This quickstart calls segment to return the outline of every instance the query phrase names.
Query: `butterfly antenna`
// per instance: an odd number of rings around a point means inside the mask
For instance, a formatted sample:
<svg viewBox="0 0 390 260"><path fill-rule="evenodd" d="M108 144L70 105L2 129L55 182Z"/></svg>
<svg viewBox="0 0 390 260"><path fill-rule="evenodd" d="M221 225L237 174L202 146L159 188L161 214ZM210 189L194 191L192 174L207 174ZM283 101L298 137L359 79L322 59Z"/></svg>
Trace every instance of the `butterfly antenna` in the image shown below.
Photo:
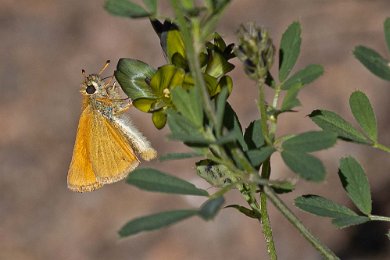
<svg viewBox="0 0 390 260"><path fill-rule="evenodd" d="M110 60L107 60L105 64L102 68L98 74L100 76L109 65L110 64Z"/></svg>

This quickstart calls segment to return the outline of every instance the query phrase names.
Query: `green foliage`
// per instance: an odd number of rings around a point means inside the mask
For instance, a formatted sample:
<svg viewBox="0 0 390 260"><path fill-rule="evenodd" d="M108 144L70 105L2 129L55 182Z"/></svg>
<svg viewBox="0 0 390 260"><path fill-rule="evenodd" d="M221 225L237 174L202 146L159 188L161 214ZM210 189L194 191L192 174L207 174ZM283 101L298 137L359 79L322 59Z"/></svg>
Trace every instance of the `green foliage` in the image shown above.
<svg viewBox="0 0 390 260"><path fill-rule="evenodd" d="M298 82L288 89L282 103L281 108L281 112L285 112L290 111L294 108L301 105L301 103L298 99L297 96L302 87L302 83L300 82Z"/></svg>
<svg viewBox="0 0 390 260"><path fill-rule="evenodd" d="M269 181L270 188L271 186L275 192L280 194L292 192L295 188L295 185L292 183L288 181L280 181L277 180L273 181Z"/></svg>
<svg viewBox="0 0 390 260"><path fill-rule="evenodd" d="M174 211L163 212L147 216L137 218L132 220L127 223L119 230L119 234L121 237L125 237L137 234L137 233L145 231L150 231L166 227L175 223L193 216L197 215L198 211L196 210L172 210Z"/></svg>
<svg viewBox="0 0 390 260"><path fill-rule="evenodd" d="M299 22L293 22L283 34L280 45L279 58L279 79L282 83L288 76L296 62L300 52L301 40L301 28Z"/></svg>
<svg viewBox="0 0 390 260"><path fill-rule="evenodd" d="M370 215L372 208L372 203L370 191L370 188L367 177L364 171L358 162L352 157L347 157L340 160L340 165L339 176L344 188L351 199L360 211L366 215Z"/></svg>
<svg viewBox="0 0 390 260"><path fill-rule="evenodd" d="M276 150L274 147L267 146L262 148L250 150L247 151L246 154L247 155L249 160L254 167L258 167L272 155Z"/></svg>
<svg viewBox="0 0 390 260"><path fill-rule="evenodd" d="M337 139L337 135L331 132L321 131L309 131L292 137L287 140L283 142L282 147L285 151L286 150L301 152L312 152L321 150L326 149L331 147L335 144Z"/></svg>
<svg viewBox="0 0 390 260"><path fill-rule="evenodd" d="M156 70L152 68L144 62L138 60L121 58L118 62L117 68L114 75L125 93L133 100L142 99L151 100L157 98L152 88L148 84L154 74L155 74ZM150 108L146 109L139 109L142 111L147 112Z"/></svg>
<svg viewBox="0 0 390 260"><path fill-rule="evenodd" d="M176 210L168 211L141 217L133 219L124 225L119 231L119 236L124 237L130 236L145 231L151 231L163 228L178 222L196 215L200 217L205 220L209 220L213 219L221 208L224 202L224 197L219 197L217 198L208 200L198 209L188 209Z"/></svg>
<svg viewBox="0 0 390 260"><path fill-rule="evenodd" d="M312 131L304 133L292 137L283 142L282 145L283 150L281 154L284 161L289 168L306 180L321 181L325 178L325 169L320 160L311 155L307 154L308 153L332 147L336 143L337 135L333 133L324 131Z"/></svg>
<svg viewBox="0 0 390 260"><path fill-rule="evenodd" d="M355 91L349 98L350 109L361 131L337 114L326 110L314 110L308 117L324 131L307 131L303 133L278 136L277 127L280 114L294 111L301 103L298 97L301 90L324 74L323 66L316 64L310 64L292 74L301 50L301 26L299 22L293 22L282 35L279 50L275 47L269 31L252 23L240 27L238 34L238 45L226 44L223 38L214 31L217 22L230 1L226 0L185 1L171 0L174 17L168 17L162 22L156 19L164 16L159 14L156 0L143 0L144 7L127 0L107 0L104 8L112 14L132 18L148 17L158 38L167 62L156 69L141 61L127 58L120 59L114 76L137 110L152 114L152 122L158 130L169 126L169 138L181 142L190 148L190 152L165 154L160 161L202 157L196 164L196 174L218 190L212 195L190 183L177 177L149 168L136 170L127 176L126 182L147 191L186 195L207 196L208 200L198 209L184 209L163 212L134 219L127 223L119 232L122 237L165 227L196 215L205 220L211 220L219 213L225 201L222 195L234 189L238 191L249 207L235 204L225 207L235 209L246 216L260 221L266 238L267 250L272 260L277 258L266 202L271 201L276 207L326 259L337 259L336 255L312 235L281 200L278 194L292 192L296 185L286 180L273 180L271 161L273 154L278 152L287 166L301 178L308 181L319 182L325 179L325 168L322 162L310 153L330 148L336 144L337 138L355 143L368 145L390 153L390 148L379 143L377 122L374 111L367 96L362 91ZM368 180L360 164L352 156L340 160L339 176L346 193L363 215L358 214L349 208L317 195L305 195L297 198L294 203L298 208L316 215L331 218L335 227L342 228L375 220L389 220L385 217L371 215L372 204ZM243 64L244 72L255 82L259 94L257 102L260 118L253 120L243 132L239 117L228 100L233 88L233 79L227 74L235 68L229 60L236 56ZM386 80L390 80L390 63L375 50L359 45L354 51L355 57L374 74ZM273 77L271 72L276 51L279 52L278 77ZM384 23L385 38L390 52L390 17ZM266 100L265 86L269 86L274 94L273 100ZM238 86L236 91L245 91L246 86Z"/></svg>
<svg viewBox="0 0 390 260"><path fill-rule="evenodd" d="M251 218L258 219L259 217L258 213L257 213L254 211L243 206L235 204L234 204L224 207L227 208L233 208L237 210L241 213Z"/></svg>
<svg viewBox="0 0 390 260"><path fill-rule="evenodd" d="M228 186L237 181L237 178L234 177L234 173L229 170L225 165L215 163L215 162L205 159L207 160L202 160L196 163L196 169L198 176L202 178L212 185L212 186L220 188L220 187L224 187Z"/></svg>
<svg viewBox="0 0 390 260"><path fill-rule="evenodd" d="M256 120L251 122L247 128L246 128L244 136L245 143L247 144L249 150L250 149L257 149L263 146L265 143L264 137L262 133L260 120Z"/></svg>
<svg viewBox="0 0 390 260"><path fill-rule="evenodd" d="M323 75L324 71L323 67L320 65L314 64L310 64L312 65L309 65L303 69L297 72L285 81L282 85L281 89L286 90L288 90L295 85L299 83L303 86L312 82L318 78L322 75Z"/></svg>
<svg viewBox="0 0 390 260"><path fill-rule="evenodd" d="M356 120L364 131L367 136L369 137L372 142L377 142L378 137L378 133L376 119L373 109L368 98L362 91L356 91L351 94L349 102L352 113Z"/></svg>
<svg viewBox="0 0 390 260"><path fill-rule="evenodd" d="M357 214L348 208L342 205L336 203L323 197L315 195L305 195L295 199L295 205L299 208L303 210L319 216L327 217L335 219L342 218L350 216L356 216Z"/></svg>
<svg viewBox="0 0 390 260"><path fill-rule="evenodd" d="M186 181L151 168L143 168L134 170L126 179L126 182L139 188L144 190L158 192L177 194L193 195L204 196L208 196L208 193L204 190L195 187L193 184Z"/></svg>
<svg viewBox="0 0 390 260"><path fill-rule="evenodd" d="M176 88L172 90L172 101L177 110L195 126L201 129L203 126L203 111L199 93L199 90L196 88L192 88L188 91L181 88Z"/></svg>
<svg viewBox="0 0 390 260"><path fill-rule="evenodd" d="M311 155L306 153L293 150L285 150L281 152L282 158L286 165L294 172L304 179L317 182L324 180L325 176L325 169L321 161L315 157Z"/></svg>
<svg viewBox="0 0 390 260"><path fill-rule="evenodd" d="M215 217L225 201L223 197L221 196L207 201L202 205L198 212L198 214L202 219L206 220L210 220L214 218Z"/></svg>
<svg viewBox="0 0 390 260"><path fill-rule="evenodd" d="M357 215L355 212L344 206L327 199L320 196L314 195L305 195L295 199L295 205L299 208L303 210L319 216L327 217L332 218L332 222L335 226L339 228L343 228L364 223L370 220L368 217L362 216Z"/></svg>
<svg viewBox="0 0 390 260"><path fill-rule="evenodd" d="M364 135L353 127L353 126L336 113L330 111L324 110L314 110L309 116L312 120L315 123L324 130L327 131L336 133L339 137L346 141L349 141L359 143L368 144L370 143Z"/></svg>
<svg viewBox="0 0 390 260"><path fill-rule="evenodd" d="M337 218L332 220L332 222L336 227L341 228L345 228L350 226L362 224L368 222L370 219L368 217L362 216L346 216L348 217L341 218Z"/></svg>
<svg viewBox="0 0 390 260"><path fill-rule="evenodd" d="M299 208L303 210L319 216L329 217L332 218L332 222L336 227L343 228L364 223L370 221L370 216L372 208L372 204L369 184L365 172L357 161L351 157L347 157L340 160L340 165L339 174L340 180L345 190L355 205L365 216L358 215L350 209L325 198L315 195L307 195L299 197L295 200L295 205Z"/></svg>
<svg viewBox="0 0 390 260"><path fill-rule="evenodd" d="M357 46L353 52L356 58L370 71L377 76L385 80L390 80L390 67L388 66L389 62L389 61L384 58L378 53L374 50L370 48L362 46Z"/></svg>
<svg viewBox="0 0 390 260"><path fill-rule="evenodd" d="M175 160L186 159L200 156L202 155L197 153L193 152L195 153L170 153L160 156L159 159L161 161Z"/></svg>
<svg viewBox="0 0 390 260"><path fill-rule="evenodd" d="M108 0L105 4L105 9L109 12L114 15L132 18L141 18L150 16L152 14L147 11L141 6L130 1L126 0ZM151 7L155 9L156 4L156 0L152 1L153 0L144 0L145 4L150 8ZM150 10L153 12L153 9Z"/></svg>

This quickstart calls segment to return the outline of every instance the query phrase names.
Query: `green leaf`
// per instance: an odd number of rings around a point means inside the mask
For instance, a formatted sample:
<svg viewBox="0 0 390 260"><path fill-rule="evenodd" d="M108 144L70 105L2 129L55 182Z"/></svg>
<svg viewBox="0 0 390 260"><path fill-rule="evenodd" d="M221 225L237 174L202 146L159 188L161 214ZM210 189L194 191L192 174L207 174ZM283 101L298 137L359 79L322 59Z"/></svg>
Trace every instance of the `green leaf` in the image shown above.
<svg viewBox="0 0 390 260"><path fill-rule="evenodd" d="M386 80L390 81L390 72L389 61L385 59L378 53L374 50L370 48L362 46L357 46L353 52L356 58L370 71L377 76L385 80Z"/></svg>
<svg viewBox="0 0 390 260"><path fill-rule="evenodd" d="M194 87L187 91L181 88L176 88L172 89L172 100L176 108L179 112L196 126L196 127L201 128L203 127L203 114L202 103L199 92L198 88Z"/></svg>
<svg viewBox="0 0 390 260"><path fill-rule="evenodd" d="M384 29L385 37L387 45L388 51L390 51L390 17L389 17L385 20L384 25Z"/></svg>
<svg viewBox="0 0 390 260"><path fill-rule="evenodd" d="M334 132L320 131L310 131L295 136L283 142L282 147L285 150L289 150L293 152L295 151L300 152L312 152L329 148L335 144L337 140L337 136Z"/></svg>
<svg viewBox="0 0 390 260"><path fill-rule="evenodd" d="M325 176L325 169L321 161L315 157L311 155L305 153L293 151L286 150L282 151L281 155L286 165L294 172L304 179L317 182L324 180Z"/></svg>
<svg viewBox="0 0 390 260"><path fill-rule="evenodd" d="M139 5L127 0L107 0L105 4L104 8L110 13L114 15L128 17L133 18L137 18L148 17L150 14L144 8Z"/></svg>
<svg viewBox="0 0 390 260"><path fill-rule="evenodd" d="M245 131L244 138L245 142L247 145L248 149L255 149L259 148L265 144L265 142L263 134L261 128L261 123L259 118L258 120L252 121L246 129Z"/></svg>
<svg viewBox="0 0 390 260"><path fill-rule="evenodd" d="M236 181L236 179L232 177L233 173L224 165L215 163L209 160L205 159L198 162L196 162L196 169L198 176L199 176L205 180L210 184L215 187L225 187L230 185Z"/></svg>
<svg viewBox="0 0 390 260"><path fill-rule="evenodd" d="M286 90L290 89L293 86L298 83L301 83L302 86L310 83L320 77L324 72L323 66L315 64L310 64L312 65L309 65L303 69L297 72L288 79L283 83L281 89Z"/></svg>
<svg viewBox="0 0 390 260"><path fill-rule="evenodd" d="M243 150L247 150L248 148L246 143L245 142L244 137L242 131L241 125L237 116L235 112L231 106L228 102L226 102L225 107L225 111L224 115L223 124L228 130L234 134L236 139L243 149Z"/></svg>
<svg viewBox="0 0 390 260"><path fill-rule="evenodd" d="M185 117L176 112L169 108L168 113L168 124L171 131L171 135L169 136L171 139L184 141L185 142L203 144L209 144L213 142L213 140L206 140L202 134L201 135L200 129Z"/></svg>
<svg viewBox="0 0 390 260"><path fill-rule="evenodd" d="M301 105L300 101L297 98L297 96L299 92L302 88L302 84L301 82L297 82L297 83L290 87L287 91L282 103L281 110L281 112L291 111L293 108Z"/></svg>
<svg viewBox="0 0 390 260"><path fill-rule="evenodd" d="M219 145L229 144L227 143L233 143L237 141L237 136L235 132L233 131L231 131L226 134L218 138L216 142L212 142Z"/></svg>
<svg viewBox="0 0 390 260"><path fill-rule="evenodd" d="M216 99L216 119L217 117L216 127L217 131L221 131L222 127L223 120L224 116L225 106L228 95L228 90L227 88L223 88L221 92L219 94Z"/></svg>
<svg viewBox="0 0 390 260"><path fill-rule="evenodd" d="M155 14L157 9L157 0L143 0L144 3L151 13Z"/></svg>
<svg viewBox="0 0 390 260"><path fill-rule="evenodd" d="M222 196L214 199L211 199L205 202L201 207L198 213L199 216L205 220L209 220L213 219L221 208L223 204L225 201L223 197Z"/></svg>
<svg viewBox="0 0 390 260"><path fill-rule="evenodd" d="M316 195L305 195L295 199L295 205L302 210L306 211L319 216L334 218L342 218L346 217L357 216L355 212L344 206L339 204L320 196Z"/></svg>
<svg viewBox="0 0 390 260"><path fill-rule="evenodd" d="M390 229L386 235L389 240L390 240Z"/></svg>
<svg viewBox="0 0 390 260"><path fill-rule="evenodd" d="M357 130L349 123L337 114L333 112L325 110L314 110L309 116L312 120L317 125L324 130L327 131L335 132L338 136L346 141L349 141L357 143L369 144L370 143L364 135Z"/></svg>
<svg viewBox="0 0 390 260"><path fill-rule="evenodd" d="M151 67L145 63L141 61L133 59L121 58L117 65L117 69L114 74L121 87L126 94L133 100L140 98L154 99L157 97L147 82L152 78L156 71Z"/></svg>
<svg viewBox="0 0 390 260"><path fill-rule="evenodd" d="M257 167L261 165L264 161L272 155L272 153L276 151L275 147L267 146L260 149L250 150L246 152L247 155L252 165L252 166Z"/></svg>
<svg viewBox="0 0 390 260"><path fill-rule="evenodd" d="M279 56L279 79L282 83L287 77L291 71L296 62L300 52L301 38L301 28L299 22L293 22L287 29L283 34L280 45Z"/></svg>
<svg viewBox="0 0 390 260"><path fill-rule="evenodd" d="M369 183L366 175L363 169L358 162L352 157L347 157L340 160L339 176L344 188L351 199L360 211L366 215L370 215L372 208L372 203Z"/></svg>
<svg viewBox="0 0 390 260"><path fill-rule="evenodd" d="M349 101L351 110L356 120L367 135L373 142L377 142L378 136L377 124L375 115L373 109L367 96L363 92L359 91L356 91L351 94Z"/></svg>
<svg viewBox="0 0 390 260"><path fill-rule="evenodd" d="M194 185L186 181L151 168L143 168L134 170L126 179L126 182L139 188L145 190L158 192L189 195L208 196L208 193L204 190L198 188Z"/></svg>
<svg viewBox="0 0 390 260"><path fill-rule="evenodd" d="M165 125L167 121L167 115L165 110L163 109L160 110L152 113L152 119L153 123L157 129L162 129Z"/></svg>
<svg viewBox="0 0 390 260"><path fill-rule="evenodd" d="M193 216L199 212L196 210L175 210L173 211L168 211L142 217L137 218L130 221L121 228L118 233L121 237L125 237L139 233L139 232L156 230L170 225Z"/></svg>
<svg viewBox="0 0 390 260"><path fill-rule="evenodd" d="M164 155L163 155L159 157L159 160L162 161L175 160L186 159L196 157L202 156L200 154L196 153L169 153Z"/></svg>
<svg viewBox="0 0 390 260"><path fill-rule="evenodd" d="M339 228L343 228L348 227L353 225L357 225L365 223L369 221L370 220L368 217L362 216L348 216L346 217L336 218L332 220L332 223Z"/></svg>
<svg viewBox="0 0 390 260"><path fill-rule="evenodd" d="M295 185L292 183L288 181L278 180L271 180L273 181L269 181L269 185L272 187L275 192L279 194L292 192L295 188Z"/></svg>
<svg viewBox="0 0 390 260"><path fill-rule="evenodd" d="M225 206L225 208L233 208L238 210L238 211L251 218L257 219L259 218L259 214L256 212L243 206L235 204L233 204L231 205Z"/></svg>

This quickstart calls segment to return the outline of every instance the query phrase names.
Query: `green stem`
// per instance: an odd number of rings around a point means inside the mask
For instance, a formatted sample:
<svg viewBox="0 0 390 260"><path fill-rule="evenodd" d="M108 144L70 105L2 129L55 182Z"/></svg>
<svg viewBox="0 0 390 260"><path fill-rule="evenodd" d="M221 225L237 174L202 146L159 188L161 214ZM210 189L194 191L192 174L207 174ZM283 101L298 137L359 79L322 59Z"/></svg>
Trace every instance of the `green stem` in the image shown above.
<svg viewBox="0 0 390 260"><path fill-rule="evenodd" d="M275 193L270 187L264 186L264 192L277 209L285 216L294 227L298 229L303 236L327 259L340 259L332 251L318 240L303 224L294 214Z"/></svg>
<svg viewBox="0 0 390 260"><path fill-rule="evenodd" d="M216 117L210 99L200 66L199 56L199 52L201 44L199 41L200 37L199 33L200 33L199 23L196 18L192 18L191 21L186 20L183 14L184 10L182 1L176 0L171 0L171 3L174 9L177 20L178 25L182 34L189 66L192 76L194 79L195 86L199 87L201 93L203 104L204 110L207 116L215 126L217 122Z"/></svg>
<svg viewBox="0 0 390 260"><path fill-rule="evenodd" d="M273 100L272 105L273 110L276 111L278 103L281 90L281 86L279 83L276 87L275 85L275 92ZM270 126L269 135L273 137L274 137L276 132L277 126L277 117L273 115L271 115L270 118Z"/></svg>
<svg viewBox="0 0 390 260"><path fill-rule="evenodd" d="M271 225L268 212L267 205L267 198L266 194L264 192L260 193L260 204L261 220L262 228L265 239L267 246L267 251L270 257L270 259L277 259L276 249L275 246L273 238L273 234Z"/></svg>
<svg viewBox="0 0 390 260"><path fill-rule="evenodd" d="M260 206L261 220L262 228L265 239L267 246L267 251L271 259L277 259L276 251L274 242L273 238L273 234L271 224L269 217L267 206L267 198L266 194L262 191L260 194L260 202L261 208ZM263 163L262 168L261 178L264 179L269 179L271 171L270 164L270 160L268 159Z"/></svg>
<svg viewBox="0 0 390 260"><path fill-rule="evenodd" d="M258 83L259 95L258 107L260 114L261 118L260 119L262 132L265 140L268 145L271 145L272 143L269 137L269 132L267 122L268 119L266 109L265 92L264 90L265 86L264 79L262 78L258 80L257 85Z"/></svg>
<svg viewBox="0 0 390 260"><path fill-rule="evenodd" d="M266 242L267 246L267 251L271 259L273 260L277 259L276 251L272 237L272 230L270 227L270 222L268 216L266 202L267 199L264 193L264 200L261 196L261 205L259 205L255 197L251 188L244 184L237 185L240 192L245 200L249 205L254 212L256 212L256 215L262 227Z"/></svg>
<svg viewBox="0 0 390 260"><path fill-rule="evenodd" d="M390 222L390 217L380 216L374 215L370 215L369 218L370 220L377 221L383 221Z"/></svg>
<svg viewBox="0 0 390 260"><path fill-rule="evenodd" d="M390 153L390 147L388 147L384 145L377 143L373 145L373 147L388 153Z"/></svg>

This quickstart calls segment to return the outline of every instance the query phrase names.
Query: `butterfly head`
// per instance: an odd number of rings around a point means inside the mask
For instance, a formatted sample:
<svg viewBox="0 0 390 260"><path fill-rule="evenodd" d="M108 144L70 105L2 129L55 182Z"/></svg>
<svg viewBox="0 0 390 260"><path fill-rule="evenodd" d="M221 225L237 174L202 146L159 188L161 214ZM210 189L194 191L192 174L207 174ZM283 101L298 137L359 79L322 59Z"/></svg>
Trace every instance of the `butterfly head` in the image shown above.
<svg viewBox="0 0 390 260"><path fill-rule="evenodd" d="M81 92L83 95L88 96L99 96L99 94L104 93L104 90L106 86L105 82L103 82L99 75L95 74L91 74L87 76L86 76L84 81L82 84L80 93Z"/></svg>
<svg viewBox="0 0 390 260"><path fill-rule="evenodd" d="M110 84L110 82L106 83L100 76L104 70L108 67L110 61L108 60L98 74L91 74L87 75L83 69L82 72L83 76L84 74L84 80L81 86L81 90L80 91L84 96L95 97L103 97L107 95L107 88Z"/></svg>

